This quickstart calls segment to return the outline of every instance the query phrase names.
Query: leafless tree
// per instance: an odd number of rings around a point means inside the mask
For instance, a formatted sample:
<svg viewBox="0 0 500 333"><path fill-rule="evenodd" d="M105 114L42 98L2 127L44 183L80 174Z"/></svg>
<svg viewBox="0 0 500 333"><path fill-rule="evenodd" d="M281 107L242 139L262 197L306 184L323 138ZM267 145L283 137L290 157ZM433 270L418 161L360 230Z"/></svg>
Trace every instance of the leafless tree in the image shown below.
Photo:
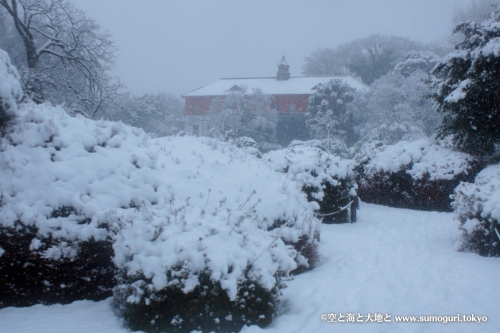
<svg viewBox="0 0 500 333"><path fill-rule="evenodd" d="M178 96L164 92L156 94L146 94L142 96L136 97L129 94L122 94L118 99L120 110L116 110L113 115L115 120L120 120L127 124L142 128L152 136L159 137L176 134L184 129L184 102Z"/></svg>
<svg viewBox="0 0 500 333"><path fill-rule="evenodd" d="M305 58L305 63L302 69L304 75L343 75L348 74L359 78L366 84L370 85L375 80L392 70L395 64L402 59L407 52L417 50L421 50L426 47L422 44L406 38L395 36L370 35L364 38L360 38L344 44L339 45L333 49L328 48L318 49Z"/></svg>
<svg viewBox="0 0 500 333"><path fill-rule="evenodd" d="M34 101L39 103L48 100L54 103L64 103L67 109L75 113L81 113L90 117L95 117L104 113L106 104L111 100L120 87L120 83L109 75L110 69L115 59L116 48L109 33L100 31L98 25L92 20L66 0L0 0L0 5L6 10L22 42L26 56L24 66L19 66L23 79L24 88Z"/></svg>
<svg viewBox="0 0 500 333"><path fill-rule="evenodd" d="M218 137L222 137L226 140L243 136L247 136L252 138L258 142L274 142L278 120L278 111L272 105L272 99L257 88L253 89L243 86L241 90L228 92L224 97L217 98L213 100L209 108L209 112L207 121L210 125L212 134Z"/></svg>

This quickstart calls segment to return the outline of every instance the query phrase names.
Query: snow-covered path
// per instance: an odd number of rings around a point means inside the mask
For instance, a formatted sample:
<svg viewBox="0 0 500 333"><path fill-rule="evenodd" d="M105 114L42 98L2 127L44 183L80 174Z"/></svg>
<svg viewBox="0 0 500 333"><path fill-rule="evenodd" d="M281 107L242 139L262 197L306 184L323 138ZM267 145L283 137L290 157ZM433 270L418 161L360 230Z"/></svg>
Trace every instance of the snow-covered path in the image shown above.
<svg viewBox="0 0 500 333"><path fill-rule="evenodd" d="M500 332L498 310L500 303L500 289L498 285L500 274L500 258L484 258L474 254L455 252L454 244L460 235L452 214L397 209L363 203L359 212L359 222L349 225L322 225L322 263L314 270L296 277L284 292L283 312L270 327L263 329L254 326L242 329L242 333L364 332ZM0 310L0 332L25 333L127 332L113 314L108 300L97 303L83 301L64 306L36 306L29 308L9 308ZM458 314L488 316L487 323L395 323L395 315L420 315L451 316ZM392 323L332 323L322 322L320 316L325 313L364 315L378 313L391 315Z"/></svg>
<svg viewBox="0 0 500 333"><path fill-rule="evenodd" d="M287 312L278 318L266 332L400 332L500 332L498 312L500 304L500 289L498 285L500 274L500 258L486 258L470 253L459 253L454 250L454 244L460 235L452 214L397 209L362 203L358 223L337 225L322 225L322 264L314 270L296 277L284 294L289 301ZM459 314L488 316L488 323L396 323L394 315L454 315ZM330 323L321 321L320 316L325 313L364 315L378 313L391 315L392 323ZM245 333L262 332L258 328L252 327L241 331Z"/></svg>

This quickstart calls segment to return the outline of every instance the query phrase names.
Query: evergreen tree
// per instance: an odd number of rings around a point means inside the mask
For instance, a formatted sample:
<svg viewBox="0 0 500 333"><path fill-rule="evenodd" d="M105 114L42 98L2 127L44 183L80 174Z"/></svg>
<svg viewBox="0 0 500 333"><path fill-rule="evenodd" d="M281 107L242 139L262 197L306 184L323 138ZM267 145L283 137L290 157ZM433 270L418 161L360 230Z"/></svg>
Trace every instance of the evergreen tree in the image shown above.
<svg viewBox="0 0 500 333"><path fill-rule="evenodd" d="M352 115L348 110L348 106L354 99L355 89L338 79L328 81L326 84L319 84L316 88L316 92L309 98L308 105L308 118L306 122L313 138L325 140L327 141L326 147L331 151L330 143L332 140L339 139L349 146L355 141L353 127L353 120Z"/></svg>
<svg viewBox="0 0 500 333"><path fill-rule="evenodd" d="M479 156L490 157L495 153L496 147L500 142L500 78L500 18L500 10L492 12L490 19L479 24L469 21L456 25L455 32L462 33L466 38L455 46L456 50L445 57L433 70L433 85L435 89L434 97L437 110L445 115L438 131L438 137L442 138L451 135L453 143L457 149Z"/></svg>

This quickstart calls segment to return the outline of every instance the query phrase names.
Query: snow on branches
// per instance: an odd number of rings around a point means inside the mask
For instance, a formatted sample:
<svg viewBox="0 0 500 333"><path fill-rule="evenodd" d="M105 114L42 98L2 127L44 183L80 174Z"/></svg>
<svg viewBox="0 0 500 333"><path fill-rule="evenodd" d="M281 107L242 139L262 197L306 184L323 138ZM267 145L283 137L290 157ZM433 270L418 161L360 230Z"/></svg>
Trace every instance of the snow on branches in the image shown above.
<svg viewBox="0 0 500 333"><path fill-rule="evenodd" d="M452 204L460 222L463 235L460 249L475 252L483 256L492 256L496 257L500 256L500 165L496 165L486 168L477 175L474 183L461 183L455 190L454 200Z"/></svg>
<svg viewBox="0 0 500 333"><path fill-rule="evenodd" d="M444 114L444 118L438 130L439 137L452 135L454 146L461 150L475 155L488 157L496 153L496 146L500 141L500 132L497 127L500 122L500 96L498 92L500 87L500 27L500 10L495 10L488 19L481 23L469 21L456 25L455 32L463 33L465 37L463 41L455 45L456 50L445 57L432 71L433 79L433 84L435 91L433 97L437 104L436 110Z"/></svg>
<svg viewBox="0 0 500 333"><path fill-rule="evenodd" d="M324 84L320 84L316 87L315 92L309 99L308 104L308 118L306 122L313 138L318 139L325 139L328 144L332 138L336 138L340 139L348 145L352 143L353 138L352 117L348 112L348 106L354 99L354 95L355 89L342 81L338 79L331 80ZM326 148L330 150L329 143Z"/></svg>

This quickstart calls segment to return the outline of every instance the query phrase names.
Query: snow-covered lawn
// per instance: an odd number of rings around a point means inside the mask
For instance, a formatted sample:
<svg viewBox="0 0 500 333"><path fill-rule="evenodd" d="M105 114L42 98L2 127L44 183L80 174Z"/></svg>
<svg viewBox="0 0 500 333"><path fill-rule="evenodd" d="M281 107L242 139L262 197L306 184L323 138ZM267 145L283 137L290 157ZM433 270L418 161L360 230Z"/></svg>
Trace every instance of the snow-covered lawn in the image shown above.
<svg viewBox="0 0 500 333"><path fill-rule="evenodd" d="M486 258L470 253L455 252L454 247L460 234L452 214L397 209L362 203L357 224L322 225L321 244L322 263L314 270L296 277L284 292L283 313L265 330L255 326L243 328L242 333L363 332L498 332L500 328L498 313L500 302L500 289L498 285L500 274L500 258ZM95 303L83 301L64 306L59 305L24 308L7 308L0 311L0 332L23 333L129 332L114 315L109 300ZM467 315L488 316L488 321L484 323L397 323L394 316L413 315L457 316ZM321 321L321 315L326 313L347 314L361 314L365 320L367 314L390 314L392 323L330 323Z"/></svg>

